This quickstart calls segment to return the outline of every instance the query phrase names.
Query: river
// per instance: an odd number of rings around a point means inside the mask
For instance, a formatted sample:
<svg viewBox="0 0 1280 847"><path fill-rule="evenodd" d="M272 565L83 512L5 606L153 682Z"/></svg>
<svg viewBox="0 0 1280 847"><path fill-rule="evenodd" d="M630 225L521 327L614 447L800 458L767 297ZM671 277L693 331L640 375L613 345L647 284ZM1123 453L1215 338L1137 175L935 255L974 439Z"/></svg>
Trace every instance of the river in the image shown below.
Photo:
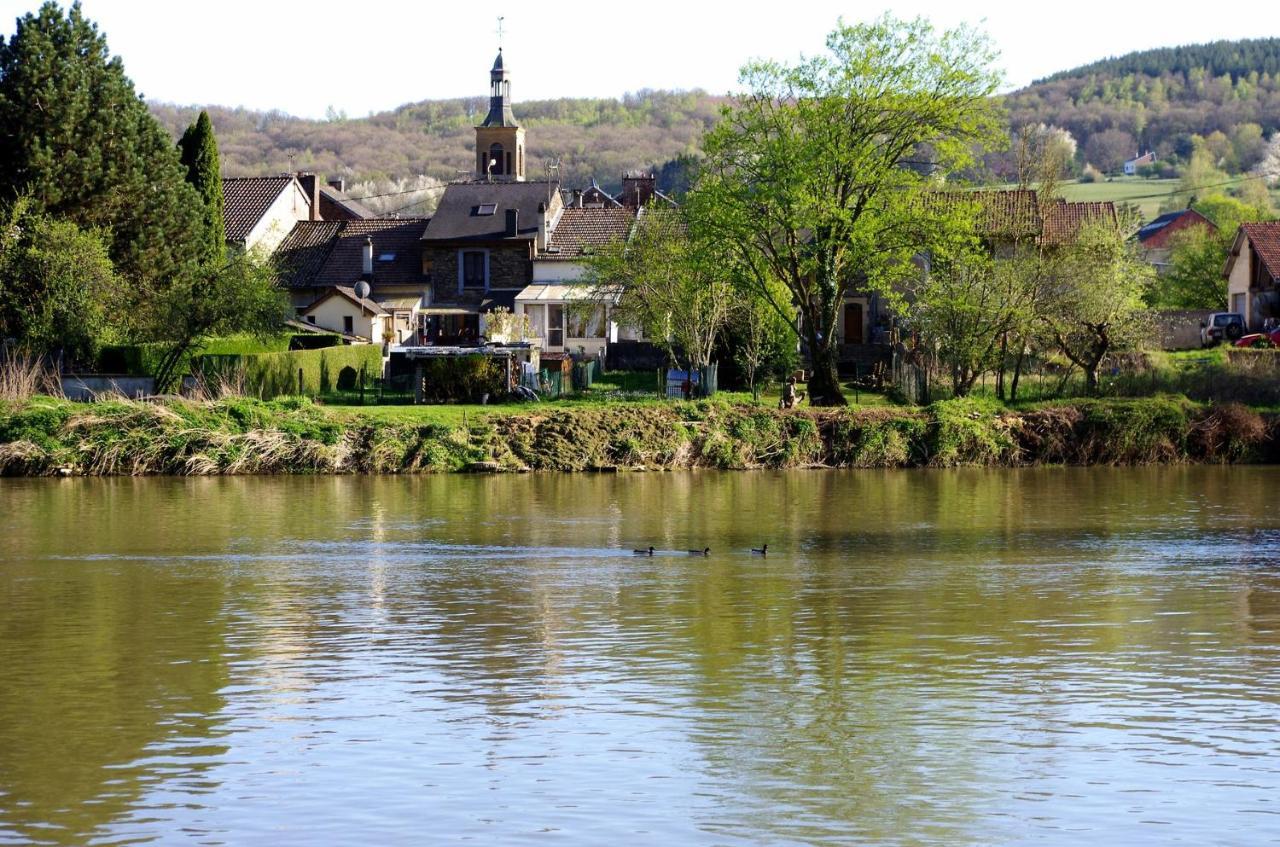
<svg viewBox="0 0 1280 847"><path fill-rule="evenodd" d="M1280 468L1166 468L480 476L0 480L0 844L368 844L855 844L884 845L1275 844L1280 831Z"/></svg>

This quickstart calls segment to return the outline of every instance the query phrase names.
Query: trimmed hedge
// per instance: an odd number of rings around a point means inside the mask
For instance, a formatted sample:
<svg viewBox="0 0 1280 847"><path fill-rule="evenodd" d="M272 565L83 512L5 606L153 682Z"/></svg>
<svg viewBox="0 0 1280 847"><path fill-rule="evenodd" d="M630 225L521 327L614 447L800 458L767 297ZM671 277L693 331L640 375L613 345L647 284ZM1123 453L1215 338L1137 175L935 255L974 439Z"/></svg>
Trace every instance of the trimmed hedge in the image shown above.
<svg viewBox="0 0 1280 847"><path fill-rule="evenodd" d="M204 355L244 355L287 351L300 347L332 346L339 339L335 336L280 334L265 338L243 335L209 339L195 356L188 355L179 365L178 372L182 374L193 372L192 360ZM135 376L150 376L155 373L168 347L160 342L126 345L107 345L100 349L95 367L99 373Z"/></svg>
<svg viewBox="0 0 1280 847"><path fill-rule="evenodd" d="M352 345L319 349L245 355L204 355L193 358L193 372L198 371L207 377L244 368L246 392L266 399L287 395L317 396L341 387L354 385L362 368L369 379L382 377L382 351L379 345Z"/></svg>

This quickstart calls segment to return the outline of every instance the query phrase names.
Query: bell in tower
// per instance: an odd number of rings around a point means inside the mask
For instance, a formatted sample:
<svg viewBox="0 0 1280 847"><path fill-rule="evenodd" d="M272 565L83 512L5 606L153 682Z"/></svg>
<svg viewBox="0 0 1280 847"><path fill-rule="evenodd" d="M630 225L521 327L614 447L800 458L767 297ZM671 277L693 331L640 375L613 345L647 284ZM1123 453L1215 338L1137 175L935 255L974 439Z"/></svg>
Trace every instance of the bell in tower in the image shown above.
<svg viewBox="0 0 1280 847"><path fill-rule="evenodd" d="M512 111L509 74L504 65L501 47L491 70L490 104L488 113L483 123L476 127L476 148L477 178L502 181L524 181L525 173L524 129L519 126Z"/></svg>

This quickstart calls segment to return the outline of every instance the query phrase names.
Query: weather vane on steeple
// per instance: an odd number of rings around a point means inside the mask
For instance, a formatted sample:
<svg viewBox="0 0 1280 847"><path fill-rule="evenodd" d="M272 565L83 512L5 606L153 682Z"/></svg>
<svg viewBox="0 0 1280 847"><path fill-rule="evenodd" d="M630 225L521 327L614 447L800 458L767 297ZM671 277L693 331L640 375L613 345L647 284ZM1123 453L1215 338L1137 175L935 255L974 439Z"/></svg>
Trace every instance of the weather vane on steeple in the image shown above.
<svg viewBox="0 0 1280 847"><path fill-rule="evenodd" d="M498 21L496 33L497 33L499 51L502 51L503 44L504 16L498 16L497 21Z"/></svg>

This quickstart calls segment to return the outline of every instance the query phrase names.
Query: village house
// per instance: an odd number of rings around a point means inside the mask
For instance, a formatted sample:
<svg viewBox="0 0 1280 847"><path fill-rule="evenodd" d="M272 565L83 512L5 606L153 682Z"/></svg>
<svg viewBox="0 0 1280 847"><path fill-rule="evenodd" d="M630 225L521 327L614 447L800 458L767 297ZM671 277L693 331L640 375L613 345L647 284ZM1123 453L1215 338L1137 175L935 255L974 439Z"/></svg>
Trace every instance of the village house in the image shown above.
<svg viewBox="0 0 1280 847"><path fill-rule="evenodd" d="M1140 167L1147 165L1154 164L1156 160L1154 152L1148 152L1137 156L1124 162L1123 167L1123 173L1127 176L1136 176Z"/></svg>
<svg viewBox="0 0 1280 847"><path fill-rule="evenodd" d="M637 212L615 203L610 206L572 206L562 211L547 245L533 260L533 280L515 297L515 312L527 315L533 332L546 352L578 352L593 356L600 355L608 344L622 340L635 340L640 336L636 331L619 327L609 313L610 307L617 304L620 292L602 296L604 288L588 279L587 261L591 255L613 243L626 240L636 222Z"/></svg>
<svg viewBox="0 0 1280 847"><path fill-rule="evenodd" d="M223 179L225 237L228 245L265 254L273 252L288 235L298 221L319 220L319 208L314 196L306 191L296 176L288 174L268 177L239 177Z"/></svg>
<svg viewBox="0 0 1280 847"><path fill-rule="evenodd" d="M377 220L299 221L276 252L283 286L288 290L298 320L319 328L349 334L371 342L395 345L417 342L423 305L430 296L430 278L423 273L418 242L426 219L383 219ZM355 296L356 286L363 281L371 288L367 299ZM377 317L378 331L363 331L354 327L367 327L372 317ZM346 296L334 300L330 296L335 288L346 290Z"/></svg>
<svg viewBox="0 0 1280 847"><path fill-rule="evenodd" d="M1011 257L1020 247L1034 246L1040 249L1052 249L1070 243L1084 225L1095 222L1118 227L1116 210L1112 202L1069 202L1059 199L1042 204L1036 192L1028 190L983 190L967 192L935 192L926 201L943 206L975 206L977 235L997 259ZM878 293L856 289L848 293L837 316L841 369L871 368L876 362L887 360L897 316ZM922 272L928 273L929 260L926 254L920 254L913 261Z"/></svg>
<svg viewBox="0 0 1280 847"><path fill-rule="evenodd" d="M1200 226L1210 233L1215 233L1218 229L1209 219L1194 209L1188 208L1161 215L1141 227L1135 236L1148 262L1154 266L1159 274L1167 272L1172 252L1175 233L1184 231Z"/></svg>
<svg viewBox="0 0 1280 847"><path fill-rule="evenodd" d="M341 333L350 339L394 346L469 345L488 337L487 316L499 309L527 315L538 346L550 352L599 354L607 343L639 336L613 323L604 302L599 310L572 307L595 294L585 283L587 257L611 242L625 239L647 203L674 203L658 190L653 173L626 174L619 199L611 197L593 180L588 190L565 193L555 181L526 181L525 131L513 113L510 97L510 76L500 52L490 72L490 108L476 132L475 171L470 179L447 185L431 218L371 219L371 212L343 194L341 182L325 184L312 174L237 180L237 231L269 232L289 228L273 243L299 324ZM256 234L256 244L270 244L274 239Z"/></svg>
<svg viewBox="0 0 1280 847"><path fill-rule="evenodd" d="M315 173L300 172L266 177L236 177L223 179L225 237L228 244L241 249L258 251L264 255L274 252L291 232L297 221L350 220L374 217L374 213L342 194L340 181L336 184L322 184Z"/></svg>
<svg viewBox="0 0 1280 847"><path fill-rule="evenodd" d="M1227 281L1227 311L1243 314L1246 327L1254 331L1261 330L1266 319L1280 319L1280 222L1240 224L1222 273Z"/></svg>

